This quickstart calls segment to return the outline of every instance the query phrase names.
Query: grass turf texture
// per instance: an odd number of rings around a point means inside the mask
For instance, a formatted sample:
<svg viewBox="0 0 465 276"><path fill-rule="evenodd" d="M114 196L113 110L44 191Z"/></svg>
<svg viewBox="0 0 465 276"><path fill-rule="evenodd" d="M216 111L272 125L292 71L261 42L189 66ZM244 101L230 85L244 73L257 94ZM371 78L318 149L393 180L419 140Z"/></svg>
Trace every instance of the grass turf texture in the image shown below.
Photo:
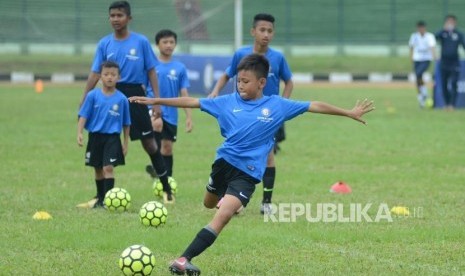
<svg viewBox="0 0 465 276"><path fill-rule="evenodd" d="M463 239L465 232L462 207L464 203L463 182L464 167L462 146L465 142L462 111L450 112L417 109L414 87L318 87L314 85L295 89L294 98L322 100L350 108L357 98L369 97L376 101L377 111L367 116L368 127L347 119L308 114L287 123L287 137L277 158L277 179L274 202L325 203L386 203L391 206L402 204L411 207L423 207L423 218L394 218L393 223L309 223L302 217L294 223L264 223L259 213L262 185L257 186L255 195L244 213L233 219L213 246L193 261L207 275L254 275L383 274L465 274ZM130 143L126 166L116 168L116 186L126 188L132 196L132 207L128 213L110 213L104 210L76 210L75 205L93 196L95 191L91 169L83 166L84 148L78 148L75 141L77 104L81 96L83 84L72 86L51 86L46 84L44 94L34 94L32 86L0 86L0 120L3 132L0 137L1 175L1 202L0 247L4 249L0 259L1 275L119 275L118 259L124 248L134 244L143 244L152 250L157 260L153 275L168 275L167 264L182 252L200 228L212 218L214 211L203 209L201 202L216 147L222 142L217 125L213 118L197 110L194 114L194 133L186 134L181 120L178 142L175 147L175 175L179 188L176 205L168 207L169 216L165 226L157 229L144 227L139 223L138 212L141 204L154 199L150 190L152 183L143 169L149 160L137 142ZM353 194L342 196L329 193L329 187L340 179L352 185ZM33 221L32 216L36 210L47 210L54 218L48 221ZM396 107L395 113L386 111L388 106Z"/></svg>
<svg viewBox="0 0 465 276"><path fill-rule="evenodd" d="M293 72L309 72L316 73L347 72L357 74L366 74L372 72L388 72L407 73L411 72L411 63L407 57L369 57L347 56L338 56L329 58L325 56L315 56L311 57L288 57L288 61ZM58 72L69 72L87 75L90 70L90 66L93 57L91 55L73 56L33 55L6 55L4 54L0 56L0 65L1 63L0 73L9 73L13 71L25 71L43 75Z"/></svg>

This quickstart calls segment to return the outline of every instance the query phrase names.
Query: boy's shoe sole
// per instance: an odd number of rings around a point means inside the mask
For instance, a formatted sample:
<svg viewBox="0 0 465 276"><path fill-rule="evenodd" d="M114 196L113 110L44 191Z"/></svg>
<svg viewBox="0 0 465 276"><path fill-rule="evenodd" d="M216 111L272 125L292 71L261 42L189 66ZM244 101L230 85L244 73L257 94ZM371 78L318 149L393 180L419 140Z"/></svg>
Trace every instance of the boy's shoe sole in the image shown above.
<svg viewBox="0 0 465 276"><path fill-rule="evenodd" d="M90 209L94 208L96 205L98 200L97 197L95 197L90 200L86 202L78 204L79 205L76 205L77 208Z"/></svg>
<svg viewBox="0 0 465 276"><path fill-rule="evenodd" d="M195 266L189 262L186 258L182 257L181 257L172 262L172 263L169 267L169 271L173 274L180 275L197 276L201 274L201 271Z"/></svg>
<svg viewBox="0 0 465 276"><path fill-rule="evenodd" d="M163 192L163 198L164 204L174 204L175 202L175 198L173 194L170 195L172 196L167 196L169 195L165 192Z"/></svg>

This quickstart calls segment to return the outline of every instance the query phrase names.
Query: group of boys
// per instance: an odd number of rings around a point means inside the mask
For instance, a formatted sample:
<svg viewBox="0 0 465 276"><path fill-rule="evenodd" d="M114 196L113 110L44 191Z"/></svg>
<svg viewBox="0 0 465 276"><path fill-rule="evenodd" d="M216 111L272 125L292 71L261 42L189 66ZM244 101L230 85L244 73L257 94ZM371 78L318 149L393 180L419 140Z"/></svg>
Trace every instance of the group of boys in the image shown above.
<svg viewBox="0 0 465 276"><path fill-rule="evenodd" d="M114 186L113 166L124 165L124 157L127 152L128 137L124 136L124 147L120 148L115 141L107 142L106 134L117 138L123 129L129 129L131 140L140 140L152 163L146 166L146 171L154 178L160 178L163 185L165 203L175 202L167 179L173 175L173 143L177 139L178 108L166 106L149 106L149 113L141 105L129 104L129 117L126 109L104 113L114 107L103 104L108 97L97 97L103 103L93 104L94 109L90 108L91 101L95 101L95 94L123 94L127 97L136 96L161 97L168 98L181 96L187 98L189 83L186 68L182 63L173 59L173 53L177 43L177 34L170 30L161 30L155 36L155 42L159 52L158 58L151 52L150 43L143 35L128 30L128 25L131 19L130 5L125 1L116 1L109 6L109 18L115 33L106 36L99 42L86 87L79 115L81 124L78 129L79 145L82 146L82 133L84 126L89 131L89 140L86 152L86 165L94 167L97 195L89 201L77 206L86 208L103 206L104 194ZM274 17L269 14L258 14L254 17L251 33L255 40L254 45L243 47L236 51L229 66L216 84L209 96L211 98L217 97L227 82L237 75L237 66L244 57L253 53L262 54L268 59L271 65L263 95L280 95L280 81L284 81L283 98L291 97L293 86L291 71L283 54L269 47L274 35ZM262 214L271 212L271 202L276 174L274 156L275 146L268 155L267 166L263 178L263 198L260 210ZM96 122L105 122L110 119L114 120L130 117L132 121L121 121L121 128L95 127ZM118 70L118 80L105 84L104 74L108 66ZM185 108L186 116L186 132L192 132L192 117L190 108ZM102 82L103 88L95 88L99 78ZM283 125L277 132L283 133ZM104 175L102 171L112 171ZM94 138L98 133L100 138ZM113 116L100 116L113 114Z"/></svg>
<svg viewBox="0 0 465 276"><path fill-rule="evenodd" d="M165 203L175 202L168 181L168 176L172 174L172 143L176 138L177 113L175 108L186 108L186 128L189 132L193 128L189 108L199 108L217 119L224 141L218 149L204 196L204 207L218 209L210 223L200 230L181 256L170 264L169 271L179 275L200 275L200 270L190 261L212 245L220 233L239 209L246 206L255 190L255 186L262 181L264 185L264 194L261 213L269 212L275 174L273 150L275 143L275 135L285 122L305 112L343 116L365 123L362 116L374 109L372 101L357 102L353 109L347 110L322 102L297 101L289 100L293 87L290 70L284 56L268 46L274 36L274 17L267 14L255 15L251 32L255 39L254 46L241 48L235 53L230 65L218 82L209 97L201 99L188 97L187 90L188 84L184 66L170 59L176 43L176 35L167 29L156 34L156 43L160 51L158 63L145 36L127 30L131 16L130 5L125 1L116 1L109 6L110 23L115 31L99 42L79 114L78 133L78 144L83 145L82 131L84 127L90 132L86 155L86 164L95 168L97 197L82 205L87 207L101 204L104 193L114 185L113 166L124 164L129 137L133 140L139 140L153 163L147 169L158 176L163 185ZM229 78L236 78L236 92L219 96L219 92ZM279 83L282 79L285 84L283 97L279 96ZM162 130L161 139L156 139L153 130ZM120 133L124 128L124 141L120 143ZM100 78L103 88L94 88ZM153 91L154 97L146 97L146 91ZM151 120L146 105L151 106ZM162 91L158 92L158 81ZM177 86L172 86L174 79ZM146 81L148 86L144 89Z"/></svg>

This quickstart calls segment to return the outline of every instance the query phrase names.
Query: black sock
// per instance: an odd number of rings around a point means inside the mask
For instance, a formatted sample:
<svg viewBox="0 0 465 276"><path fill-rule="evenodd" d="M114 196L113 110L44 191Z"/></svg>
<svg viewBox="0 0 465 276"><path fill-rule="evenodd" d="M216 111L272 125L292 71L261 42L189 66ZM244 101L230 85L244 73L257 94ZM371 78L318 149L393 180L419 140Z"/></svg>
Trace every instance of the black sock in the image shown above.
<svg viewBox="0 0 465 276"><path fill-rule="evenodd" d="M95 180L97 191L97 199L103 201L104 195L105 197L105 192L104 179L97 179Z"/></svg>
<svg viewBox="0 0 465 276"><path fill-rule="evenodd" d="M181 257L184 257L190 261L193 258L197 256L207 249L207 248L213 244L217 237L217 235L213 229L211 229L208 225L200 230L194 239L184 252Z"/></svg>
<svg viewBox="0 0 465 276"><path fill-rule="evenodd" d="M153 166L163 186L163 191L167 192L170 196L171 192L171 188L168 182L168 176L164 160L162 156L158 150L155 154L150 155L150 158L152 162L152 166Z"/></svg>
<svg viewBox="0 0 465 276"><path fill-rule="evenodd" d="M264 174L262 182L263 182L263 199L262 203L271 203L271 201L274 185L276 173L276 168L274 167L267 167Z"/></svg>
<svg viewBox="0 0 465 276"><path fill-rule="evenodd" d="M153 134L154 132L154 136L157 146L157 147L160 152L161 146L162 135L161 132L154 131Z"/></svg>
<svg viewBox="0 0 465 276"><path fill-rule="evenodd" d="M114 188L115 179L113 178L105 178L104 181L105 192L104 195L110 190L113 188Z"/></svg>
<svg viewBox="0 0 465 276"><path fill-rule="evenodd" d="M167 171L167 175L170 176L172 176L173 168L173 155L161 155L163 156Z"/></svg>

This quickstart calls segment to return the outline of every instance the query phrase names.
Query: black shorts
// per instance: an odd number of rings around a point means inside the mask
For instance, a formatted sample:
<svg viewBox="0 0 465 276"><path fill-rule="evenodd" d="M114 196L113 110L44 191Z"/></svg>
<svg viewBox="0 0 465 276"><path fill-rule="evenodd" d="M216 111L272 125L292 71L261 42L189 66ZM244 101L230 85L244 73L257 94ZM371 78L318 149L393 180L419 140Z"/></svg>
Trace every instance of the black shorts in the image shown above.
<svg viewBox="0 0 465 276"><path fill-rule="evenodd" d="M414 68L415 74L417 78L417 79L421 79L424 73L429 67L430 65L430 61L415 61L414 64Z"/></svg>
<svg viewBox="0 0 465 276"><path fill-rule="evenodd" d="M163 126L161 136L162 134L162 139L169 140L173 142L176 142L177 138L177 126L169 123L164 120L163 121Z"/></svg>
<svg viewBox="0 0 465 276"><path fill-rule="evenodd" d="M111 165L115 167L119 165L124 165L125 161L120 138L120 134L109 134L93 133L89 133L88 138L88 142L86 150L85 159L85 165L97 168L102 168L105 166Z"/></svg>
<svg viewBox="0 0 465 276"><path fill-rule="evenodd" d="M130 132L130 140L138 140L150 138L153 138L153 132L150 117L147 111L147 106L135 103L130 103L129 105L131 121ZM115 87L119 90L128 98L134 96L146 96L145 90L143 88L141 84L136 84L118 83Z"/></svg>
<svg viewBox="0 0 465 276"><path fill-rule="evenodd" d="M239 199L244 207L246 207L255 190L255 187L260 181L252 177L228 163L228 162L221 158L215 161L212 166L212 171L210 175L209 182L206 187L207 191L216 195L220 198L227 194L234 196Z"/></svg>

